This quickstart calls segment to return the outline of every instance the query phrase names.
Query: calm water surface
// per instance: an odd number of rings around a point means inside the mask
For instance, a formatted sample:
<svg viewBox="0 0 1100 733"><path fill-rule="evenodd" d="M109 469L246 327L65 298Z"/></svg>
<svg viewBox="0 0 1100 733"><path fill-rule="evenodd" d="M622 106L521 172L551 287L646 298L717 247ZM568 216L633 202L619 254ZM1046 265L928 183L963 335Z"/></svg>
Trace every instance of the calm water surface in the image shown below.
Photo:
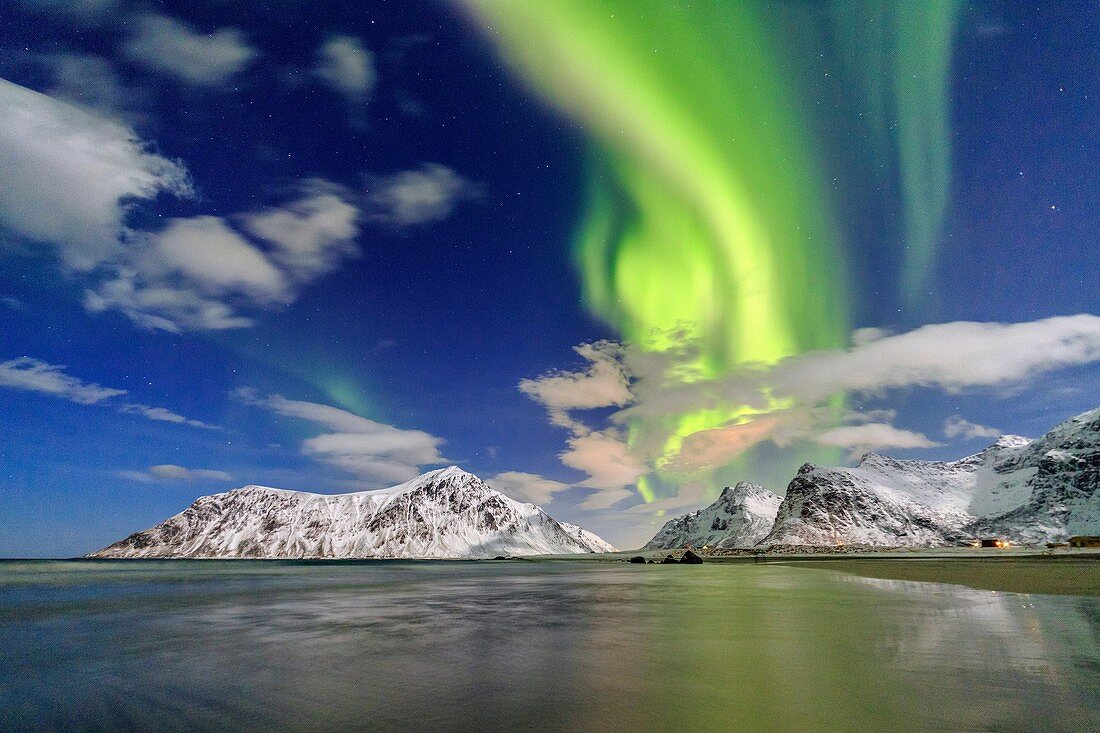
<svg viewBox="0 0 1100 733"><path fill-rule="evenodd" d="M5 730L118 730L727 731L1100 730L1100 598L1020 595L933 584L864 579L832 571L767 565L637 566L610 563L310 562L0 562L0 726Z"/></svg>

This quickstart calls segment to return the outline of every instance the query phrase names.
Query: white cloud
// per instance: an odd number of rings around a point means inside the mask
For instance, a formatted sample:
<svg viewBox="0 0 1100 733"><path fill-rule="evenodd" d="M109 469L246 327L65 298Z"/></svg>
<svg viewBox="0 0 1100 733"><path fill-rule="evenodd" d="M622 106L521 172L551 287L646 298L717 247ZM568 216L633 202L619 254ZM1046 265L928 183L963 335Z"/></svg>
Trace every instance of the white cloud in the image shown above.
<svg viewBox="0 0 1100 733"><path fill-rule="evenodd" d="M377 79L373 56L363 45L361 40L353 36L339 35L328 38L317 51L317 62L313 73L337 92L343 95L352 103L360 103L366 100L376 83Z"/></svg>
<svg viewBox="0 0 1100 733"><path fill-rule="evenodd" d="M250 318L237 314L232 307L218 300L206 297L189 288L156 283L139 282L134 271L124 269L113 278L85 291L84 305L89 312L96 313L117 309L142 328L180 333L185 330L217 330L249 327L255 322Z"/></svg>
<svg viewBox="0 0 1100 733"><path fill-rule="evenodd" d="M132 256L131 264L142 277L155 281L179 278L200 292L213 296L238 293L247 295L257 302L265 303L285 301L289 296L289 284L281 271L271 263L262 251L235 231L221 217L199 216L191 218L170 220L166 229L149 236L150 246Z"/></svg>
<svg viewBox="0 0 1100 733"><path fill-rule="evenodd" d="M911 387L934 387L952 394L971 387L994 387L1011 385L1058 368L1100 361L1100 316L1082 314L1014 324L963 322L928 325L907 333L885 337L845 351L812 352L783 361L769 374L783 392L811 399L821 399L840 390L867 394L880 394L887 390Z"/></svg>
<svg viewBox="0 0 1100 733"><path fill-rule="evenodd" d="M303 441L301 448L303 454L356 475L365 480L378 483L398 483L419 475L423 466L436 465L448 462L439 452L442 439L419 430L407 430L374 421L328 405L287 399L279 395L262 397L254 390L246 388L235 391L232 395L248 404L265 408L277 414L307 420L338 432L321 434Z"/></svg>
<svg viewBox="0 0 1100 733"><path fill-rule="evenodd" d="M126 393L126 390L103 387L94 383L86 383L77 378L65 373L65 366L54 365L29 357L21 357L0 363L0 387L4 387L48 394L73 402L86 405L94 404Z"/></svg>
<svg viewBox="0 0 1100 733"><path fill-rule="evenodd" d="M890 331L885 329L872 327L858 328L852 332L851 339L851 343L857 347L866 345L882 339L891 335Z"/></svg>
<svg viewBox="0 0 1100 733"><path fill-rule="evenodd" d="M152 420L180 424L207 429L218 428L198 420L190 419L164 408L132 403L117 404L111 399L127 394L127 390L104 387L94 383L87 383L65 372L66 366L55 365L30 357L20 357L0 363L0 387L47 394L79 404L89 405L107 402L121 413L139 415Z"/></svg>
<svg viewBox="0 0 1100 733"><path fill-rule="evenodd" d="M125 125L0 79L0 166L0 222L31 241L56 243L61 261L70 270L88 271L121 252L120 236L125 230L123 218L132 201L153 199L162 192L184 197L191 195L190 181L182 164L149 152L146 145Z"/></svg>
<svg viewBox="0 0 1100 733"><path fill-rule="evenodd" d="M302 185L299 197L280 206L238 216L243 232L234 229L230 220L210 215L171 220L161 232L132 236L126 251L117 258L115 275L85 292L85 307L92 312L119 310L141 327L171 331L232 329L253 325L253 319L238 312L242 306L261 307L294 301L303 286L338 267L343 258L357 256L358 210L346 201L344 189L323 181L309 180Z"/></svg>
<svg viewBox="0 0 1100 733"><path fill-rule="evenodd" d="M536 379L522 379L518 385L519 390L546 407L550 414L552 422L563 427L584 429L567 415L567 411L577 409L593 409L612 406L623 406L631 402L633 398L629 389L629 379L621 361L621 346L607 341L600 341L595 343L578 345L574 350L590 363L585 369L578 371L556 371Z"/></svg>
<svg viewBox="0 0 1100 733"><path fill-rule="evenodd" d="M945 436L949 438L961 437L965 440L980 438L999 438L1003 432L996 428L982 425L968 421L960 416L954 415L945 420L943 431Z"/></svg>
<svg viewBox="0 0 1100 733"><path fill-rule="evenodd" d="M939 445L922 434L902 429L883 423L864 423L857 425L841 426L824 431L814 437L815 442L824 445L845 448L855 452L886 449L906 449L935 447Z"/></svg>
<svg viewBox="0 0 1100 733"><path fill-rule="evenodd" d="M301 198L282 207L271 208L242 217L244 227L248 232L272 245L269 256L295 280L306 281L335 270L343 259L359 255L355 240L358 233L359 210L347 201L343 190L324 181L310 180L303 184Z"/></svg>
<svg viewBox="0 0 1100 733"><path fill-rule="evenodd" d="M925 435L895 426L892 410L846 411L835 406L839 395L885 396L896 390L920 388L956 393L971 389L1015 391L1043 375L1059 369L1100 362L1100 317L1083 314L1015 324L958 322L925 326L899 335L879 329L863 329L852 336L852 348L804 353L770 366L749 365L722 379L701 379L691 371L699 356L688 342L675 352L647 353L634 346L591 344L586 357L594 366L581 371L556 373L540 379L524 380L521 390L548 407L552 421L572 431L561 459L567 465L587 472L590 478L583 485L621 492L655 467L678 476L724 467L746 450L767 440L782 448L803 441L852 450L917 449L939 445ZM681 415L716 413L728 409L730 421L672 440ZM608 418L609 428L583 424L566 410L602 406L623 406ZM946 436L993 437L998 431L953 417L945 426ZM590 497L589 507L606 507L628 494ZM629 446L619 437L629 424L631 438Z"/></svg>
<svg viewBox="0 0 1100 733"><path fill-rule="evenodd" d="M389 176L375 179L368 188L367 198L371 217L375 220L397 226L409 226L437 221L447 218L460 200L479 197L481 189L452 170L439 164L426 163L418 171L405 171Z"/></svg>
<svg viewBox="0 0 1100 733"><path fill-rule="evenodd" d="M219 429L218 427L198 420L188 418L161 407L153 407L137 403L129 403L119 407L120 412L141 415L151 420L181 424L204 429Z"/></svg>
<svg viewBox="0 0 1100 733"><path fill-rule="evenodd" d="M182 466L171 464L152 465L145 471L120 471L116 473L121 477L142 482L165 481L194 481L198 480L221 481L231 481L233 476L225 471L205 469L190 469Z"/></svg>
<svg viewBox="0 0 1100 733"><path fill-rule="evenodd" d="M336 269L345 258L358 256L359 211L347 189L316 178L301 182L294 199L259 211L228 217L200 216L170 219L159 232L134 231L123 223L127 212L139 200L152 199L164 192L186 197L193 193L183 165L146 151L146 146L129 127L0 79L0 171L0 223L28 241L52 244L66 270L86 278L84 305L92 314L117 309L141 327L175 332L240 328L252 325L254 319L243 310L293 302L303 286ZM16 238L0 238L0 242L16 244Z"/></svg>
<svg viewBox="0 0 1100 733"><path fill-rule="evenodd" d="M581 507L587 509L606 508L632 495L626 487L633 485L647 470L644 464L630 452L614 427L597 432L569 414L569 410L588 410L629 404L633 399L630 389L629 375L622 362L622 346L606 341L579 345L574 350L589 363L584 369L573 371L555 371L538 378L521 380L518 385L520 391L546 407L552 423L570 430L573 435L567 440L568 448L558 455L564 465L588 474L588 478L577 485L599 490L586 498Z"/></svg>
<svg viewBox="0 0 1100 733"><path fill-rule="evenodd" d="M535 504L540 506L551 502L554 494L569 490L571 485L544 478L536 474L514 471L506 471L487 479L487 483L495 489L516 500Z"/></svg>
<svg viewBox="0 0 1100 733"><path fill-rule="evenodd" d="M635 492L629 489L623 488L604 488L596 491L590 494L579 504L579 508L586 511L598 511L608 509L625 500L635 496Z"/></svg>
<svg viewBox="0 0 1100 733"><path fill-rule="evenodd" d="M569 449L561 454L561 460L565 465L588 473L590 477L578 485L602 489L613 489L633 485L639 476L645 473L645 467L631 455L626 445L611 430L601 432L590 432L583 435L575 435L568 440Z"/></svg>
<svg viewBox="0 0 1100 733"><path fill-rule="evenodd" d="M202 86L218 86L244 70L257 55L257 50L247 43L242 32L236 29L222 29L209 33L197 32L178 20L162 15L146 13L132 20L136 27L134 34L124 46L125 53L133 60L149 68L175 77L187 83Z"/></svg>

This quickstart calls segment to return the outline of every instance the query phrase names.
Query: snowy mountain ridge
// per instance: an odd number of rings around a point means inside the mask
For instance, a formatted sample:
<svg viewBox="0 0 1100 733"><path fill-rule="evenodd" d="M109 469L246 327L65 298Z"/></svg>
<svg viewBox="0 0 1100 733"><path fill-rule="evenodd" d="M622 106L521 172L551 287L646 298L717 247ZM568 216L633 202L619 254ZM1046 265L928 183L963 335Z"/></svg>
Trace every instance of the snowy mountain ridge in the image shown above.
<svg viewBox="0 0 1100 733"><path fill-rule="evenodd" d="M1003 537L1021 545L1063 541L1071 535L1100 535L1100 407L1060 423L1037 440L1007 434L979 453L953 461L902 460L867 452L855 467L821 467L805 463L788 485L784 498L776 500L766 532L743 531L745 520L721 522L732 513L728 488L713 505L669 521L645 547L652 549L691 545L727 547L766 546L776 544L811 545L859 544L878 546L942 546L964 543L983 536ZM767 516L763 508L754 517Z"/></svg>
<svg viewBox="0 0 1100 733"><path fill-rule="evenodd" d="M726 487L715 502L704 508L668 521L643 549L668 549L681 547L689 544L695 547L709 546L727 548L753 546L766 535L771 528L782 499L777 495L758 485L740 481L734 487Z"/></svg>
<svg viewBox="0 0 1100 733"><path fill-rule="evenodd" d="M200 498L182 512L149 529L141 531L94 553L90 557L135 558L187 557L192 558L475 558L496 556L609 552L615 549L599 537L575 525L557 522L535 505L513 501L473 475L453 466L427 473L393 488L335 495L317 494L253 485Z"/></svg>
<svg viewBox="0 0 1100 733"><path fill-rule="evenodd" d="M1037 440L1005 435L980 453L954 461L897 460L870 452L853 468L827 468L805 464L790 483L772 529L760 544L864 544L884 546L928 546L957 544L984 535L1002 536L1022 545L1061 541L1075 534L1100 534L1100 407L1063 422Z"/></svg>

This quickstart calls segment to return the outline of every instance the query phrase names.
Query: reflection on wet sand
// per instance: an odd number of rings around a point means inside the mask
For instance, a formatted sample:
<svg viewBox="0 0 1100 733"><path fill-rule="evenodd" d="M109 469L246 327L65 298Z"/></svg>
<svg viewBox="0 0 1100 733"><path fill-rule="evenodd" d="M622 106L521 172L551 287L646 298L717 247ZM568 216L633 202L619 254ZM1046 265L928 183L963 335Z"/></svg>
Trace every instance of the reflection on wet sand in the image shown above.
<svg viewBox="0 0 1100 733"><path fill-rule="evenodd" d="M916 730L1091 729L1100 701L1097 599L1016 595L770 565L648 566L605 564L366 563L358 564L232 563L233 567L182 562L58 568L55 584L45 566L16 580L0 563L0 707L24 729L383 730Z"/></svg>

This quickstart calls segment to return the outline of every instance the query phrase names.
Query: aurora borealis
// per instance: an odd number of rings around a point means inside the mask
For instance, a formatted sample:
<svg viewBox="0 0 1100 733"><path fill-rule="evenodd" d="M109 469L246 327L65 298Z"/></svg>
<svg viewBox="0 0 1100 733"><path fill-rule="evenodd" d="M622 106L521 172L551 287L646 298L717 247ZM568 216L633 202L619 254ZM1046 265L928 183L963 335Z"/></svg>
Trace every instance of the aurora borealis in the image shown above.
<svg viewBox="0 0 1100 733"><path fill-rule="evenodd" d="M661 515L698 509L724 485L745 478L780 493L801 462L847 463L869 449L904 457L957 458L1000 432L1031 434L1095 405L1095 332L1100 132L1100 15L1094 6L942 0L455 0L271 5L83 0L67 3L0 0L0 238L0 527L0 554L77 554L166 516L198 495L252 482L327 493L381 487L451 462L626 547L645 541ZM63 550L41 544L62 526Z"/></svg>
<svg viewBox="0 0 1100 733"><path fill-rule="evenodd" d="M783 48L783 27L757 3L707 2L681 6L655 1L519 3L491 0L471 0L503 54L536 90L580 123L590 143L588 197L573 247L588 306L630 342L657 353L691 344L699 360L679 379L708 380L748 365L768 365L805 351L843 346L849 329L851 296L844 238L826 180L821 137L809 119L808 80L796 77L797 57L808 50ZM852 91L872 121L874 161L895 161L904 214L903 239L897 245L903 300L911 302L928 275L945 213L949 183L947 76L954 13L951 0L924 3L834 2L821 10ZM653 429L669 434L663 450L652 466L664 478L688 435L722 427L785 406L766 397L764 407L728 404L628 426L628 442ZM639 485L647 502L656 496L645 479Z"/></svg>

